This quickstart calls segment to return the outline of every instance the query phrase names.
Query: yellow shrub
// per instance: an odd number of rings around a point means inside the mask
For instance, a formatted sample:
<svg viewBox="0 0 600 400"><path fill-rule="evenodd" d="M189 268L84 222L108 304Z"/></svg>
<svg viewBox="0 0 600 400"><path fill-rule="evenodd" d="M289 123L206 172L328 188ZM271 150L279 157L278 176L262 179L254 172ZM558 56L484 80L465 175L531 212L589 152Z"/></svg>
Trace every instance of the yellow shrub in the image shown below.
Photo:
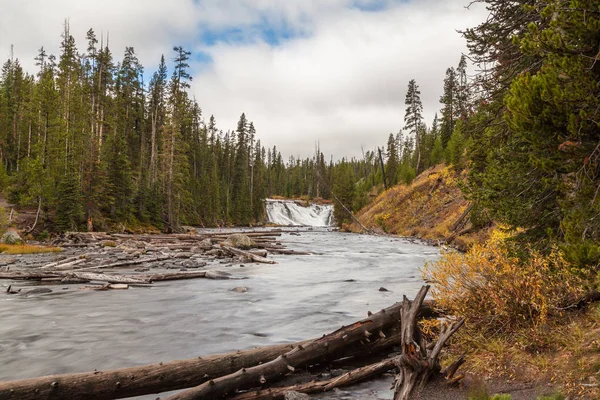
<svg viewBox="0 0 600 400"><path fill-rule="evenodd" d="M0 253L7 254L28 254L45 253L60 252L63 250L57 247L39 246L24 244L16 245L4 244L0 244Z"/></svg>
<svg viewBox="0 0 600 400"><path fill-rule="evenodd" d="M574 303L583 295L584 283L582 279L569 271L569 265L556 250L545 256L531 250L528 260L521 260L510 255L501 238L496 236L491 239L484 245L475 245L466 253L446 252L438 262L426 265L423 270L424 279L433 283L432 294L441 308L451 313L464 316L484 332L497 333L520 327L538 327L545 323L549 315L560 313L562 308Z"/></svg>

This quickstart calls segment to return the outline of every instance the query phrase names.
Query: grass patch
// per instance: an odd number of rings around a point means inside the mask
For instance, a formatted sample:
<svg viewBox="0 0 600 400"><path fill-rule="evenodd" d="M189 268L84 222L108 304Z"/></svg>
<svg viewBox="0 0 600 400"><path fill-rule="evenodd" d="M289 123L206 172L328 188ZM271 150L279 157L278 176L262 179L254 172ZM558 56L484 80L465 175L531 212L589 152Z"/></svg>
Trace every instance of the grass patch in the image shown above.
<svg viewBox="0 0 600 400"><path fill-rule="evenodd" d="M58 247L43 246L39 246L24 244L14 245L4 244L0 244L0 253L5 254L28 254L49 253L53 253L60 252L63 250Z"/></svg>

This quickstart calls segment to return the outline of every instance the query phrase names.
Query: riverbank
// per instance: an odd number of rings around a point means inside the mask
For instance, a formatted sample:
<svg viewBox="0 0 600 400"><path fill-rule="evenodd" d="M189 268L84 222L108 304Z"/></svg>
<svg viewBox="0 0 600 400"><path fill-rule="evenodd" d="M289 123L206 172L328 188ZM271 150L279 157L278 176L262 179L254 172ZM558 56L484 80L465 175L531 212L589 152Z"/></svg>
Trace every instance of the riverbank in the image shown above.
<svg viewBox="0 0 600 400"><path fill-rule="evenodd" d="M397 185L383 192L355 215L368 229L378 232L404 236L412 236L435 242L448 243L461 250L465 250L474 243L482 243L490 236L491 228L475 229L467 216L470 209L470 204L464 197L459 186L459 182L464 176L443 165L438 165L423 172L409 185ZM344 229L354 232L359 232L363 229L357 224L344 225Z"/></svg>

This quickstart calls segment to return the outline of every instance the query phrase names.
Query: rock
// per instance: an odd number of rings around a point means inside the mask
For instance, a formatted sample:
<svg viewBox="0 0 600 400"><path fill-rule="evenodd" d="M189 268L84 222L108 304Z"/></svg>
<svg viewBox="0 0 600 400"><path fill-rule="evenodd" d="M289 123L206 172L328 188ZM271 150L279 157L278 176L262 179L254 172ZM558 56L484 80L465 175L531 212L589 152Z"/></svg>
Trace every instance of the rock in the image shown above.
<svg viewBox="0 0 600 400"><path fill-rule="evenodd" d="M285 392L284 397L285 400L310 400L310 396L306 394L294 391L287 391L289 392Z"/></svg>
<svg viewBox="0 0 600 400"><path fill-rule="evenodd" d="M207 271L205 276L207 279L222 280L226 280L231 279L231 274L221 271Z"/></svg>
<svg viewBox="0 0 600 400"><path fill-rule="evenodd" d="M13 228L9 228L2 236L0 240L1 243L6 244L22 244L23 242L22 238L20 236L17 231Z"/></svg>
<svg viewBox="0 0 600 400"><path fill-rule="evenodd" d="M256 243L246 235L242 234L233 234L228 237L223 243L225 245L241 249L250 249L256 247Z"/></svg>
<svg viewBox="0 0 600 400"><path fill-rule="evenodd" d="M29 295L38 294L51 293L52 291L51 289L47 288L38 288L27 291L26 293L22 293L27 296Z"/></svg>
<svg viewBox="0 0 600 400"><path fill-rule="evenodd" d="M331 376L336 377L340 376L348 372L348 370L346 369L332 369L331 371L330 369Z"/></svg>
<svg viewBox="0 0 600 400"><path fill-rule="evenodd" d="M111 289L124 290L129 288L129 285L125 284L110 284L107 286Z"/></svg>
<svg viewBox="0 0 600 400"><path fill-rule="evenodd" d="M210 255L214 255L217 256L221 254L222 254L221 250L217 249L213 249L208 251L204 254Z"/></svg>
<svg viewBox="0 0 600 400"><path fill-rule="evenodd" d="M381 292L389 292L389 290L384 287L380 287L379 290Z"/></svg>
<svg viewBox="0 0 600 400"><path fill-rule="evenodd" d="M202 240L202 241L197 243L197 247L198 247L204 250L210 250L212 247L213 246L211 241L212 240L207 238L207 239Z"/></svg>
<svg viewBox="0 0 600 400"><path fill-rule="evenodd" d="M180 264L182 267L195 269L196 268L204 267L208 264L207 263L203 261L193 260L185 260Z"/></svg>
<svg viewBox="0 0 600 400"><path fill-rule="evenodd" d="M290 232L289 235L294 236L301 236L301 234L297 232Z"/></svg>
<svg viewBox="0 0 600 400"><path fill-rule="evenodd" d="M66 275L60 282L60 283L65 284L74 284L87 283L90 281L88 280L76 277L71 275Z"/></svg>
<svg viewBox="0 0 600 400"><path fill-rule="evenodd" d="M248 292L249 289L246 287L235 287L229 290L230 291L240 293L244 293Z"/></svg>

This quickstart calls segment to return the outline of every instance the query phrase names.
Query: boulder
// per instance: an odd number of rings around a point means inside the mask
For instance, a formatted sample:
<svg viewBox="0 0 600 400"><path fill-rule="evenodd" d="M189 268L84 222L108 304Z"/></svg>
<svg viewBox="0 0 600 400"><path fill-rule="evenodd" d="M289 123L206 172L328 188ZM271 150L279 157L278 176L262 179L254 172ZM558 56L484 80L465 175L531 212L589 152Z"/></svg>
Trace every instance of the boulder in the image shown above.
<svg viewBox="0 0 600 400"><path fill-rule="evenodd" d="M20 236L16 230L17 229L9 228L2 236L0 240L1 243L6 244L22 244L23 242L22 238Z"/></svg>
<svg viewBox="0 0 600 400"><path fill-rule="evenodd" d="M287 400L310 400L311 397L309 395L295 391L287 391L286 393L285 391L284 399Z"/></svg>
<svg viewBox="0 0 600 400"><path fill-rule="evenodd" d="M222 243L226 245L237 248L246 250L251 248L256 247L256 243L252 239L246 235L242 234L232 234Z"/></svg>
<svg viewBox="0 0 600 400"><path fill-rule="evenodd" d="M221 271L207 271L205 277L205 278L209 279L220 280L226 280L231 279L231 274Z"/></svg>

